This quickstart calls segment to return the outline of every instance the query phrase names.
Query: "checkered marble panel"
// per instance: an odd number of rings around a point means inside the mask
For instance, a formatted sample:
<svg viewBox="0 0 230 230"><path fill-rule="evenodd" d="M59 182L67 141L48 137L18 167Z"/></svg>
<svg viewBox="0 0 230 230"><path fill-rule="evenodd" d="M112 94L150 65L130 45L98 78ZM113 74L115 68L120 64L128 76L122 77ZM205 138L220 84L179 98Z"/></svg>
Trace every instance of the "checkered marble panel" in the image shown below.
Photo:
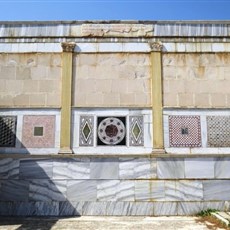
<svg viewBox="0 0 230 230"><path fill-rule="evenodd" d="M207 118L208 136L208 146L211 147L230 147L230 116L208 116Z"/></svg>
<svg viewBox="0 0 230 230"><path fill-rule="evenodd" d="M144 129L143 120L143 116L130 116L129 119L129 137L130 135L129 144L131 146L143 146L144 144Z"/></svg>
<svg viewBox="0 0 230 230"><path fill-rule="evenodd" d="M80 116L80 122L79 139L79 146L93 146L94 144L94 117L92 116Z"/></svg>
<svg viewBox="0 0 230 230"><path fill-rule="evenodd" d="M0 147L15 147L16 132L16 128L17 118L16 116L0 116Z"/></svg>
<svg viewBox="0 0 230 230"><path fill-rule="evenodd" d="M54 147L55 143L55 116L51 115L25 115L23 118L22 142L22 145L27 148L50 148Z"/></svg>
<svg viewBox="0 0 230 230"><path fill-rule="evenodd" d="M170 147L201 147L201 134L200 121L200 117L198 116L169 116L169 131Z"/></svg>

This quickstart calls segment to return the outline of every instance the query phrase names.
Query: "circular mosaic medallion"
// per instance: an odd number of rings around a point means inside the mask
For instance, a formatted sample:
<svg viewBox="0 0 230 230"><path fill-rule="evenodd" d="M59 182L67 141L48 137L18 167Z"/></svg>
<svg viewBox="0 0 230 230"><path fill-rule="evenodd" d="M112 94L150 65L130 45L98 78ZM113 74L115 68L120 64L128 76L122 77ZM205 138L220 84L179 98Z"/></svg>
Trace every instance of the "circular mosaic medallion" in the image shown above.
<svg viewBox="0 0 230 230"><path fill-rule="evenodd" d="M106 118L101 121L98 127L98 136L101 141L105 144L110 145L115 145L121 142L125 136L125 127L123 123L120 119L113 117L109 117L111 118Z"/></svg>

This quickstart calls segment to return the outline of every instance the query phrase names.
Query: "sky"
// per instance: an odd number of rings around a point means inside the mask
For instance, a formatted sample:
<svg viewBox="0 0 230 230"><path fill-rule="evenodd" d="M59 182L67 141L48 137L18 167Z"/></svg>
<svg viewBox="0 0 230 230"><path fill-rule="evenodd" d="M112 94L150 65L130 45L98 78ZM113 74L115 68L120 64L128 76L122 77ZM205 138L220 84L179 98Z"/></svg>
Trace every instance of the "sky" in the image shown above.
<svg viewBox="0 0 230 230"><path fill-rule="evenodd" d="M59 20L230 20L230 0L0 0L0 21L36 21Z"/></svg>

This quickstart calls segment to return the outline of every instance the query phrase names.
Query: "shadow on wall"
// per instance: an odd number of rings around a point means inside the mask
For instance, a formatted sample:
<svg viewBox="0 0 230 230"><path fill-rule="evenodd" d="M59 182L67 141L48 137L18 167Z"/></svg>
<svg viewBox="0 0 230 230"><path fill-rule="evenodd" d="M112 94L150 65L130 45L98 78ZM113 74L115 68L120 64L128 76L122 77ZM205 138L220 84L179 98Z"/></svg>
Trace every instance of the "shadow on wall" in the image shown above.
<svg viewBox="0 0 230 230"><path fill-rule="evenodd" d="M67 182L65 173L65 164L60 162L67 160L68 159L58 158L36 157L32 155L25 154L1 155L1 149L12 148L18 140L15 135L16 127L13 116L10 121L4 117L0 117L0 199L0 216L17 216L15 217L24 216L80 216L80 215L76 207L67 200ZM9 219L0 220L0 225L21 225L16 229L31 229L26 225L30 222L21 220L18 218L15 219L16 223ZM54 218L47 225L42 227L41 229L51 229L52 225L58 220ZM38 226L40 226L39 220L37 220ZM59 167L60 164L64 167Z"/></svg>

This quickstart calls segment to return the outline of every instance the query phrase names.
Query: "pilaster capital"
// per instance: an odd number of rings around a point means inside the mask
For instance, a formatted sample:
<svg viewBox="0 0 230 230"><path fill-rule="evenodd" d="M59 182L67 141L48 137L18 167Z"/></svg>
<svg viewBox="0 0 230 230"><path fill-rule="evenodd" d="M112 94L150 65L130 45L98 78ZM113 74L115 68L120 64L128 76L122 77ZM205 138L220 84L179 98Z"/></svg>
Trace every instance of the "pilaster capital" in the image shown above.
<svg viewBox="0 0 230 230"><path fill-rule="evenodd" d="M163 44L160 42L150 42L149 45L152 53L153 52L161 52L163 48Z"/></svg>
<svg viewBox="0 0 230 230"><path fill-rule="evenodd" d="M61 45L64 53L65 52L73 52L76 45L76 43L72 42L65 42L61 43Z"/></svg>

